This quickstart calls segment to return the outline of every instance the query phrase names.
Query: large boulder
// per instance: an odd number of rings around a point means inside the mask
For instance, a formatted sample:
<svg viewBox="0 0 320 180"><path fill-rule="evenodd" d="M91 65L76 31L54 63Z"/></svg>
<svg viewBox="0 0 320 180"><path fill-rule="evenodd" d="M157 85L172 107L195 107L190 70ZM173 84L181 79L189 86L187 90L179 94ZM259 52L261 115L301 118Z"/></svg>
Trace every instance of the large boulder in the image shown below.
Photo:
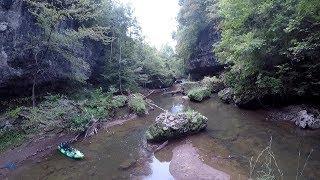
<svg viewBox="0 0 320 180"><path fill-rule="evenodd" d="M233 102L234 94L234 92L232 88L226 88L224 89L220 91L219 90L218 97L225 103L229 103Z"/></svg>
<svg viewBox="0 0 320 180"><path fill-rule="evenodd" d="M307 128L307 127L312 129L316 129L320 128L320 119L315 117L313 114L307 112L307 110L301 110L303 111L299 111L297 116L294 118L293 119L296 125L302 128Z"/></svg>
<svg viewBox="0 0 320 180"><path fill-rule="evenodd" d="M146 137L148 141L155 142L164 141L173 138L177 138L186 135L197 133L206 128L207 126L207 118L198 112L192 110L188 110L188 111L180 113L174 114L168 112L160 114L156 119L154 124L150 126L146 132Z"/></svg>

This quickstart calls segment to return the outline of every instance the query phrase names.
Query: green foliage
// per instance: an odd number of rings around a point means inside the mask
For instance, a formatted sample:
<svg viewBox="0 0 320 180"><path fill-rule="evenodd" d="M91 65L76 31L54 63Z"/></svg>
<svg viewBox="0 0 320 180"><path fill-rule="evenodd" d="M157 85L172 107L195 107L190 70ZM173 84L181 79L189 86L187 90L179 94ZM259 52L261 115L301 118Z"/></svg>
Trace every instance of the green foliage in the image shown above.
<svg viewBox="0 0 320 180"><path fill-rule="evenodd" d="M115 108L119 108L125 106L128 99L128 97L123 95L118 95L120 96L114 96L112 100L112 106Z"/></svg>
<svg viewBox="0 0 320 180"><path fill-rule="evenodd" d="M30 42L24 46L23 52L24 51L33 53L33 59L32 67L29 71L35 81L48 64L52 64L47 57L49 53L58 54L60 57L53 60L63 59L70 64L71 68L69 78L79 81L85 81L88 77L88 71L90 71L90 67L88 63L84 61L83 56L79 54L79 50L84 50L83 40L86 38L96 41L100 41L106 44L111 41L107 34L109 31L109 27L104 26L100 26L96 23L93 23L99 18L100 12L99 3L92 0L75 0L71 1L65 0L54 1L48 0L23 0L27 3L29 12L36 18L37 23L41 29L41 33L35 34L30 34ZM67 21L77 23L80 27L67 27L61 28L61 24ZM21 49L17 49L17 51L21 51Z"/></svg>
<svg viewBox="0 0 320 180"><path fill-rule="evenodd" d="M276 1L270 0L256 1L246 0L242 1L232 0L218 0L219 14L222 18L221 24L222 38L221 42L215 47L215 51L222 62L233 64L231 71L226 74L226 83L233 87L237 94L248 94L255 98L260 98L266 95L300 95L319 96L319 88L320 80L319 71L315 70L320 66L319 56L320 44L320 34L318 29L320 20L320 15L316 13L320 8L320 3L315 1L301 0Z"/></svg>
<svg viewBox="0 0 320 180"><path fill-rule="evenodd" d="M112 102L112 93L108 92L109 93L104 93L101 88L95 90L90 93L88 99L85 100L79 103L80 112L74 114L71 119L70 129L74 131L84 131L87 127L89 125L90 121L94 119L97 121L101 121L106 119L110 114L113 108L114 108Z"/></svg>
<svg viewBox="0 0 320 180"><path fill-rule="evenodd" d="M128 90L133 91L137 91L140 86L155 87L157 88L169 86L174 81L174 77L181 76L183 69L179 60L171 47L165 46L159 51L146 43L145 43L140 31L140 28L132 14L132 10L128 7L119 4L115 1L105 1L102 10L103 17L99 18L99 23L102 25L106 25L110 26L110 35L113 41L109 45L105 46L105 55L104 60L100 63L103 65L97 73L99 83L103 84L106 90L112 86L118 89L118 91L123 92Z"/></svg>
<svg viewBox="0 0 320 180"><path fill-rule="evenodd" d="M21 108L21 110L18 114L25 118L22 122L21 127L26 133L34 133L42 131L46 129L59 129L61 128L74 131L84 131L87 127L90 121L94 119L100 121L108 118L111 112L114 108L112 102L112 93L104 93L101 88L88 93L87 99L77 102L69 99L64 96L58 95L53 95L45 97L45 100L33 108Z"/></svg>
<svg viewBox="0 0 320 180"><path fill-rule="evenodd" d="M223 89L224 87L223 81L217 77L215 76L211 77L203 77L205 78L201 81L201 85L206 87L212 92L216 93Z"/></svg>
<svg viewBox="0 0 320 180"><path fill-rule="evenodd" d="M22 143L22 142L25 138L25 135L21 132L16 131L12 130L13 131L9 131L2 134L0 134L0 153L7 149L11 147L16 146Z"/></svg>
<svg viewBox="0 0 320 180"><path fill-rule="evenodd" d="M181 86L185 94L188 94L189 91L195 88L201 87L201 84L199 82L187 81L182 83L181 82Z"/></svg>
<svg viewBox="0 0 320 180"><path fill-rule="evenodd" d="M139 115L142 115L146 113L147 109L147 105L142 95L138 94L133 94L129 99L128 105L131 110L135 113Z"/></svg>
<svg viewBox="0 0 320 180"><path fill-rule="evenodd" d="M14 109L7 112L7 115L9 118L16 119L18 118L20 113L21 113L22 108L20 107L18 107Z"/></svg>
<svg viewBox="0 0 320 180"><path fill-rule="evenodd" d="M177 34L177 52L182 59L187 60L191 57L192 53L197 51L197 45L198 37L200 36L200 32L206 28L210 24L211 24L218 19L216 12L215 0L184 0L179 2L181 7L178 17L179 26Z"/></svg>
<svg viewBox="0 0 320 180"><path fill-rule="evenodd" d="M71 120L74 114L78 113L76 103L67 99L66 97L60 96L48 96L46 100L41 103L36 107L32 108L24 108L22 115L25 119L21 125L23 130L28 133L32 133L40 131L47 128L56 127L62 127L66 126Z"/></svg>
<svg viewBox="0 0 320 180"><path fill-rule="evenodd" d="M108 112L112 109L112 103L111 105L112 98L112 94L110 93L104 93L101 88L98 89L92 92L91 96L84 104L85 109L84 111L89 114L89 115L98 119L106 118L108 116Z"/></svg>
<svg viewBox="0 0 320 180"><path fill-rule="evenodd" d="M210 97L211 93L210 89L207 88L209 87L198 87L191 89L188 94L189 99L195 101L200 102L209 97Z"/></svg>
<svg viewBox="0 0 320 180"><path fill-rule="evenodd" d="M177 36L177 52L183 59L188 60L192 54L197 53L197 42L201 35L200 34L207 25L218 24L218 28L221 32L221 41L214 45L214 51L221 62L232 65L231 70L225 74L225 83L233 88L238 96L245 93L245 96L257 99L263 98L267 95L288 96L319 96L320 80L320 75L318 70L320 66L320 33L319 29L320 17L320 3L315 0L310 1L306 0L288 0L284 1L264 0L255 1L249 0L206 0L202 1L198 0L180 0L181 9L178 17L179 25Z"/></svg>

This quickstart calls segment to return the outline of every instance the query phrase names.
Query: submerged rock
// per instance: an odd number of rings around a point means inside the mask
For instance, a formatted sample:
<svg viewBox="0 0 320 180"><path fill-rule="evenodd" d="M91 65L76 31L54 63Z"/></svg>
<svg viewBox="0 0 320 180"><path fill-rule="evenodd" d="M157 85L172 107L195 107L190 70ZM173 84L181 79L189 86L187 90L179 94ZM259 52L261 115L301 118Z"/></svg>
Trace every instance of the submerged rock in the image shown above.
<svg viewBox="0 0 320 180"><path fill-rule="evenodd" d="M185 135L197 133L202 130L206 128L207 124L207 118L198 112L191 110L189 110L186 112L174 114L170 113L169 112L160 114L156 119L154 124L149 127L146 133L146 137L148 141L152 141L157 142L167 140L173 138L177 138Z"/></svg>
<svg viewBox="0 0 320 180"><path fill-rule="evenodd" d="M303 105L298 106L296 105L292 105L294 106L290 106L271 112L271 118L272 120L281 121L290 121L294 123L298 126L304 129L306 128L315 129L319 129L320 127L320 114L318 110L316 108L310 107Z"/></svg>
<svg viewBox="0 0 320 180"><path fill-rule="evenodd" d="M136 160L134 159L129 159L125 161L120 164L119 169L124 170L126 170L132 167L136 164Z"/></svg>
<svg viewBox="0 0 320 180"><path fill-rule="evenodd" d="M233 101L234 93L233 89L231 88L226 88L224 89L220 91L219 90L218 97L225 103L231 103Z"/></svg>
<svg viewBox="0 0 320 180"><path fill-rule="evenodd" d="M191 180L200 179L225 180L229 180L231 179L230 175L222 171L215 169L212 167L207 165L201 161L199 153L198 153L196 148L191 144L187 143L187 144L180 146L176 147L173 151L173 155L172 159L170 163L170 172L173 176L174 178L179 180L182 179L186 179Z"/></svg>

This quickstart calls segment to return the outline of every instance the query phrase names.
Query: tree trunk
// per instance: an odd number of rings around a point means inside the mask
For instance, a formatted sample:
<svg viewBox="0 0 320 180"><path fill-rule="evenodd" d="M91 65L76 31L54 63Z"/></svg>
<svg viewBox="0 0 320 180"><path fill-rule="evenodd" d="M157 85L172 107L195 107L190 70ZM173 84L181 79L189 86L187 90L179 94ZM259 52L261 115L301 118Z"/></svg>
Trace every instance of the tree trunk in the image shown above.
<svg viewBox="0 0 320 180"><path fill-rule="evenodd" d="M122 56L122 53L121 55L122 52L121 53L122 50L121 44L119 42L120 48L120 52L119 63L118 61L119 65L118 73L119 83L119 89L122 95L123 95L122 86L121 72L122 66L121 65L122 61L121 63L122 59L121 60Z"/></svg>

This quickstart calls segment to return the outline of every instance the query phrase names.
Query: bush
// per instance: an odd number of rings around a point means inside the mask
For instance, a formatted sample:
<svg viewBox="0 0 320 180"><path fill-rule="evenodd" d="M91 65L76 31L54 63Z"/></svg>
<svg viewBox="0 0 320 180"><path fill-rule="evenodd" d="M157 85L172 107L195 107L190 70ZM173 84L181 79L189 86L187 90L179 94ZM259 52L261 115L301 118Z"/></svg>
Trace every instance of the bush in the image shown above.
<svg viewBox="0 0 320 180"><path fill-rule="evenodd" d="M17 119L19 117L19 113L20 114L22 109L20 108L22 107L18 107L12 110L7 112L7 114L6 114L8 118Z"/></svg>
<svg viewBox="0 0 320 180"><path fill-rule="evenodd" d="M201 85L207 87L211 92L216 93L223 89L224 87L223 81L215 76L211 77L203 77L205 78L201 81Z"/></svg>
<svg viewBox="0 0 320 180"><path fill-rule="evenodd" d="M195 88L201 87L200 83L198 82L186 81L188 82L185 82L181 83L182 88L184 93L187 94L191 91L190 90L194 89Z"/></svg>
<svg viewBox="0 0 320 180"><path fill-rule="evenodd" d="M139 115L142 115L146 113L147 109L146 103L142 96L143 95L137 94L133 94L135 95L132 95L129 99L128 105L130 109L131 110L135 113Z"/></svg>
<svg viewBox="0 0 320 180"><path fill-rule="evenodd" d="M207 98L209 98L211 94L210 90L206 87L196 87L198 88L194 88L188 93L188 97L191 98L189 99L195 101L200 102Z"/></svg>
<svg viewBox="0 0 320 180"><path fill-rule="evenodd" d="M32 108L23 108L21 113L25 118L21 126L24 131L28 133L38 132L46 128L64 128L68 129L72 131L84 131L89 122L93 119L100 120L104 119L108 117L112 108L112 97L111 93L105 93L100 89L98 89L88 94L88 99L78 102L68 99L63 96L49 96L45 97L45 100L36 107Z"/></svg>
<svg viewBox="0 0 320 180"><path fill-rule="evenodd" d="M128 98L126 97L128 96L120 95L118 96L114 96L112 101L112 105L114 108L118 108L123 107L125 106Z"/></svg>
<svg viewBox="0 0 320 180"><path fill-rule="evenodd" d="M112 106L112 94L110 93L104 93L101 88L98 89L92 92L88 100L85 101L84 106L86 112L93 117L98 118L96 119L106 118L113 107Z"/></svg>
<svg viewBox="0 0 320 180"><path fill-rule="evenodd" d="M24 140L25 136L23 133L12 130L4 133L1 135L0 133L0 152L2 152L8 148L14 146L18 145Z"/></svg>

